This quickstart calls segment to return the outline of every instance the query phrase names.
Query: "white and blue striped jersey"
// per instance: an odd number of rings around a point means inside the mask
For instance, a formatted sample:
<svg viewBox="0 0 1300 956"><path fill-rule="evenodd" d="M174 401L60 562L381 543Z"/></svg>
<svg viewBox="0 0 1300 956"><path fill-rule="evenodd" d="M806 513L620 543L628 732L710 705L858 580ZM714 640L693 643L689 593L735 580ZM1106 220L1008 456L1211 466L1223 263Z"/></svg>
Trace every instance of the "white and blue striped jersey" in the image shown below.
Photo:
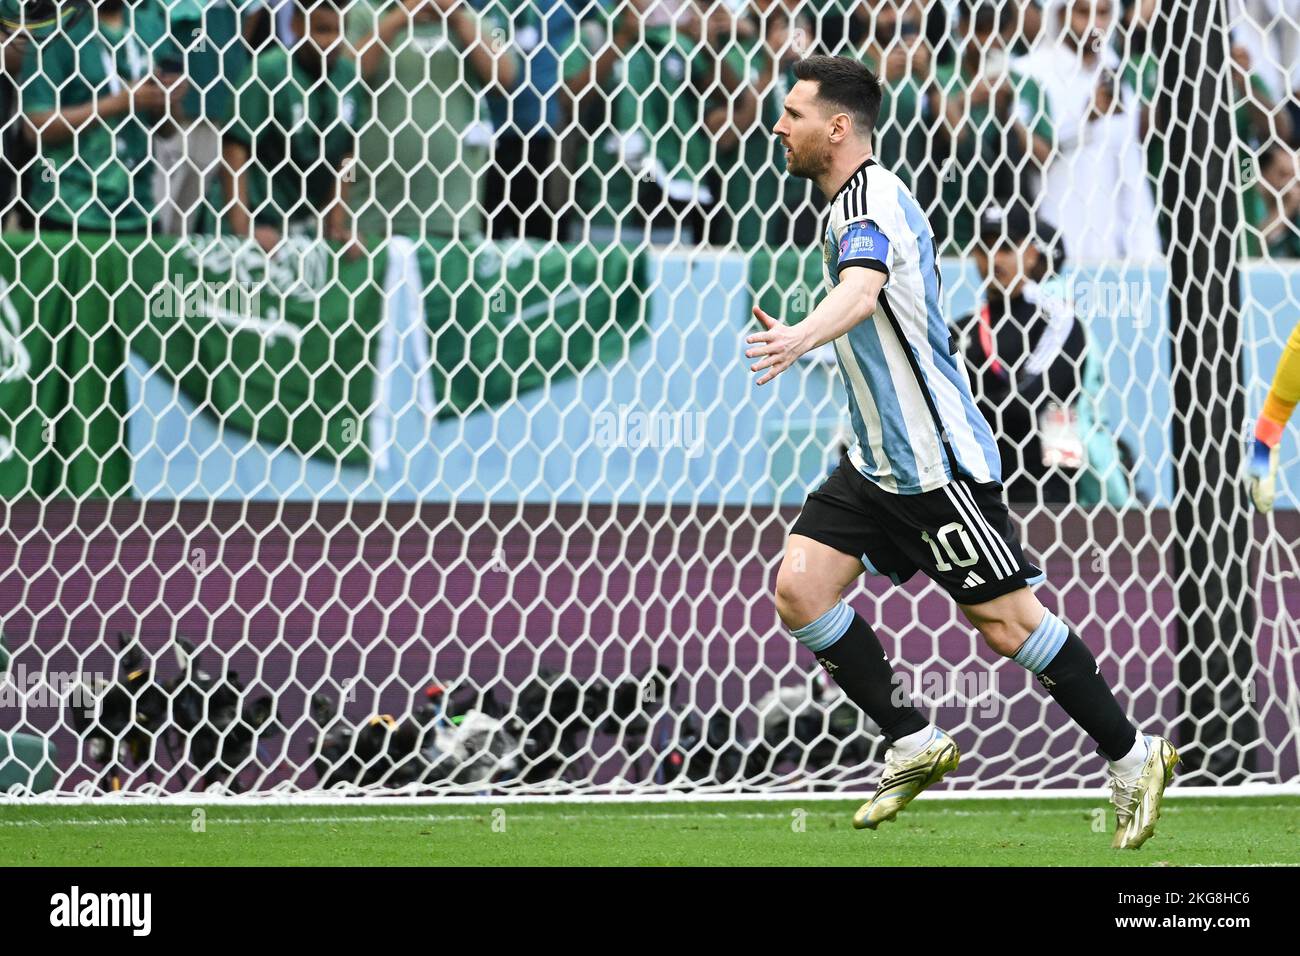
<svg viewBox="0 0 1300 956"><path fill-rule="evenodd" d="M961 353L944 317L940 302L941 284L933 237L924 213L902 180L870 158L850 177L832 200L824 236L824 277L829 290L838 284L840 270L851 265L876 269L888 275L874 313L833 342L847 393L855 442L848 455L859 471L886 492L916 494L941 488L960 475L979 483L1001 481L999 454L990 428L975 403Z"/></svg>

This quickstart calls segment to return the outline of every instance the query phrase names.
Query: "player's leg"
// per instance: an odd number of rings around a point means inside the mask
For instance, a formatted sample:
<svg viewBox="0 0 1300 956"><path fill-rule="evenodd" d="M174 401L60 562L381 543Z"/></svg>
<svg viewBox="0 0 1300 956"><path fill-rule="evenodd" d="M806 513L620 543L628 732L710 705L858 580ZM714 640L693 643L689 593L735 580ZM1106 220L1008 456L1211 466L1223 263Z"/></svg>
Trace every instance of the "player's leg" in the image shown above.
<svg viewBox="0 0 1300 956"><path fill-rule="evenodd" d="M992 649L1029 669L1073 721L1096 743L1098 753L1108 758L1118 822L1114 846L1138 847L1152 834L1162 795L1178 757L1171 743L1162 737L1141 734L1128 719L1099 670L1096 659L1081 638L1062 620L1044 607L1027 585L1042 580L1042 572L1025 559L999 485L978 485L963 480L919 497L906 516L923 527L922 538L933 559L924 569L949 592Z"/></svg>
<svg viewBox="0 0 1300 956"><path fill-rule="evenodd" d="M776 583L777 612L794 637L812 652L844 693L880 727L884 736L894 744L927 734L929 722L895 692L896 682L885 651L869 624L842 599L843 590L868 568L874 573L888 573L896 581L915 572L891 547L889 539L860 489L866 481L844 454L838 466L816 490L810 493L791 531Z"/></svg>
<svg viewBox="0 0 1300 956"><path fill-rule="evenodd" d="M884 773L873 797L858 810L853 819L854 827L875 829L882 821L890 820L918 794L957 767L960 753L951 737L934 727L900 693L885 650L870 625L841 598L843 590L866 569L862 561L812 538L791 533L777 581L777 609L783 621L798 641L807 647L851 700L877 723L891 744L886 756Z"/></svg>
<svg viewBox="0 0 1300 956"><path fill-rule="evenodd" d="M1129 755L1138 735L1097 672L1096 663L1086 645L1040 603L1028 585L1042 581L1044 574L1025 559L998 484L980 485L958 479L934 491L896 499L894 518L905 525L897 539L926 573L949 593L992 649L1033 671L1069 714L1097 742L1099 751L1115 762Z"/></svg>
<svg viewBox="0 0 1300 956"><path fill-rule="evenodd" d="M1015 590L978 605L959 605L964 614L993 650L1031 671L1065 711L1097 744L1098 751L1113 762L1122 760L1133 751L1138 734L1101 675L1096 660L1085 644L1066 624L1043 606L1030 588L1022 586Z"/></svg>
<svg viewBox="0 0 1300 956"><path fill-rule="evenodd" d="M897 584L914 574L917 566L893 546L891 532L882 525L883 514L863 487L869 484L843 456L839 468L809 497L791 535L777 581L777 606L781 617L797 639L811 650L848 697L879 725L890 744L880 785L872 799L855 814L854 827L874 829L881 821L892 819L912 798L958 766L959 752L951 737L929 724L901 691L886 654L872 627L841 598L844 588L865 570L890 576Z"/></svg>
<svg viewBox="0 0 1300 956"><path fill-rule="evenodd" d="M776 603L778 614L797 641L807 647L850 699L881 727L882 734L892 742L927 729L929 723L909 703L896 701L894 674L885 651L870 625L841 597L844 589L866 570L861 560L805 535L792 532L776 581Z"/></svg>
<svg viewBox="0 0 1300 956"><path fill-rule="evenodd" d="M1111 774L1112 800L1116 806L1117 824L1113 845L1117 848L1136 848L1153 834L1163 794L1179 758L1172 744L1162 737L1143 734L1130 722L1101 673L1095 658L1081 638L1053 613L1046 609L1028 587L1021 588L976 605L960 605L963 612L993 650L1030 670L1072 720L1082 728L1097 745L1098 752L1108 758Z"/></svg>

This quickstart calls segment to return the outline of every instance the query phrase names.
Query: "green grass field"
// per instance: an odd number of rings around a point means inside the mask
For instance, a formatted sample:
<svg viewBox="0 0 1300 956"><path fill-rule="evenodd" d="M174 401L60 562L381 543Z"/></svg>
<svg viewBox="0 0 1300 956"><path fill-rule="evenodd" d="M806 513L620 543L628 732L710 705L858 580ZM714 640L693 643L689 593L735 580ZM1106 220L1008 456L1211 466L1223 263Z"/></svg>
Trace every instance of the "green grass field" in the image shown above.
<svg viewBox="0 0 1300 956"><path fill-rule="evenodd" d="M919 800L896 821L876 833L853 830L849 821L858 801L545 804L537 802L446 806L217 806L204 809L204 831L196 832L196 808L181 806L0 806L0 866L189 865L404 865L427 866L489 865L817 865L1002 866L1300 865L1300 797L1254 798L1169 798L1156 836L1137 852L1109 849L1111 814L1101 800ZM1104 832L1095 831L1098 810L1107 809Z"/></svg>

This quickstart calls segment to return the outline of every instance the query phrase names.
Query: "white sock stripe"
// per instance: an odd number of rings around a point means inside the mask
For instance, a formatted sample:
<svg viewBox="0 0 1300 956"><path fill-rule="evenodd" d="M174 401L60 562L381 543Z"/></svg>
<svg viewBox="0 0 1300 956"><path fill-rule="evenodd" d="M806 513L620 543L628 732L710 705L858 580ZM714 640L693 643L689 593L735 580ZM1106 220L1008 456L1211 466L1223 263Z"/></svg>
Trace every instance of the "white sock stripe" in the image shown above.
<svg viewBox="0 0 1300 956"><path fill-rule="evenodd" d="M1014 556L1006 542L983 514L975 500L971 491L961 480L954 483L957 484L957 493L965 497L974 513L987 530L993 542L995 548L1000 550L1005 557L1008 565L1008 575L1014 574L1018 567Z"/></svg>
<svg viewBox="0 0 1300 956"><path fill-rule="evenodd" d="M852 607L841 598L834 606L814 621L805 626L791 631L795 639L815 653L827 648L839 640L851 625L854 613Z"/></svg>
<svg viewBox="0 0 1300 956"><path fill-rule="evenodd" d="M1052 660L1068 638L1069 630L1065 623L1053 615L1054 626L1051 631L1049 639L1045 641L1039 652L1038 670L1045 668Z"/></svg>
<svg viewBox="0 0 1300 956"><path fill-rule="evenodd" d="M1039 626L1013 658L1028 670L1037 673L1042 670L1068 638L1068 628L1065 623L1049 611Z"/></svg>
<svg viewBox="0 0 1300 956"><path fill-rule="evenodd" d="M1023 665L1032 670L1035 668L1039 652L1049 638L1052 628L1052 623L1050 617L1044 620L1027 639L1021 653L1017 655Z"/></svg>
<svg viewBox="0 0 1300 956"><path fill-rule="evenodd" d="M1039 666L1043 663L1042 659L1046 653L1061 641L1064 636L1064 624L1048 611L1048 618L1043 622L1047 625L1042 631L1034 645L1034 656Z"/></svg>
<svg viewBox="0 0 1300 956"><path fill-rule="evenodd" d="M983 523L976 522L963 498L952 488L956 481L944 486L945 491L956 509L965 519L977 541L982 543L981 549L993 570L1002 579L1012 574L1012 569L1006 567L1005 562L998 553L991 548L987 530Z"/></svg>

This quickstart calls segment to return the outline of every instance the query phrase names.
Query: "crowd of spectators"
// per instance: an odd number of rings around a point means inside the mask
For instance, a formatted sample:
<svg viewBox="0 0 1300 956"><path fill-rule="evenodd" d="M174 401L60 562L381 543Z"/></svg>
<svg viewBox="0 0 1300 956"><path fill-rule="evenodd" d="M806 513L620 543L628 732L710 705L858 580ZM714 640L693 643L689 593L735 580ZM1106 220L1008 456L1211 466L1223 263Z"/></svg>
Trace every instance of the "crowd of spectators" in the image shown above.
<svg viewBox="0 0 1300 956"><path fill-rule="evenodd" d="M253 236L267 249L296 230L318 234L354 249L385 236L510 238L806 246L817 234L825 202L807 181L787 178L772 126L779 115L793 61L811 51L858 56L882 77L886 92L876 139L878 158L912 185L945 252L972 253L982 208L1021 202L1057 226L1074 260L1158 257L1164 240L1157 200L1164 142L1153 116L1161 59L1148 34L1156 0L493 0L84 0L84 9L53 30L10 33L3 41L1 204L5 226L92 231L220 231ZM1232 72L1250 255L1300 253L1300 186L1296 186L1300 21L1298 0L1234 0Z"/></svg>

